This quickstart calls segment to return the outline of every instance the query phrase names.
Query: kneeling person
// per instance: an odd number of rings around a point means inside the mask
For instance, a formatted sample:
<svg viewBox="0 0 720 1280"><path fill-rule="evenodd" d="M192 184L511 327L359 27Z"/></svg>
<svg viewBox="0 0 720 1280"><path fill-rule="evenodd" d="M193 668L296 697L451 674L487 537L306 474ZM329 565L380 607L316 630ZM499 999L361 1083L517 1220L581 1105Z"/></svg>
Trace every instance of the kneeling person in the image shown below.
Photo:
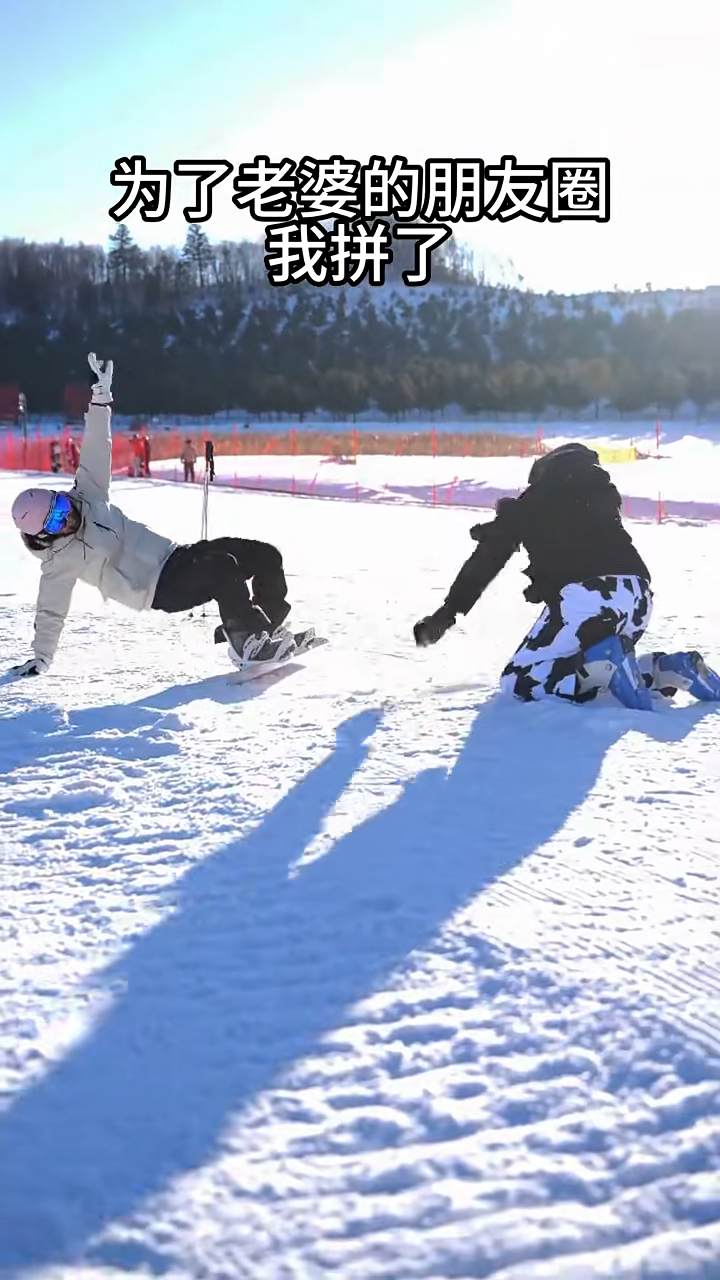
<svg viewBox="0 0 720 1280"><path fill-rule="evenodd" d="M458 613L467 614L514 553L523 545L529 554L527 600L546 606L502 673L501 686L522 701L536 701L551 695L578 703L595 698L600 690L609 687L623 704L638 709L651 709L651 689L670 695L681 687L702 700L720 699L720 678L707 667L699 653L649 654L638 662L634 649L650 622L653 600L650 573L620 519L621 499L607 472L600 467L597 453L578 442L558 447L532 464L528 487L517 497L498 501L495 519L470 530L478 546L463 566L440 609L414 625L416 645L435 644L455 622Z"/></svg>

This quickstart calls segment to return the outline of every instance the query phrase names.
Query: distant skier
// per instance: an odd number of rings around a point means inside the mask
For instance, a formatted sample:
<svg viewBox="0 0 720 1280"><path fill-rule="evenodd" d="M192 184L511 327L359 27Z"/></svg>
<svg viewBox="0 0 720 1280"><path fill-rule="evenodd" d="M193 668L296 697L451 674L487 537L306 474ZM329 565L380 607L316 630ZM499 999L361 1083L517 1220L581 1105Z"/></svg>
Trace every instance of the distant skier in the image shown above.
<svg viewBox="0 0 720 1280"><path fill-rule="evenodd" d="M128 517L108 500L111 475L111 387L113 364L109 360L103 370L92 352L87 358L97 378L87 414L78 471L72 490L61 492L49 489L30 489L19 494L12 506L12 517L27 548L42 562L36 613L32 659L12 669L16 675L39 675L50 666L58 645L76 582L80 579L99 589L103 596L138 611L152 609L174 614L216 599L222 622L215 639L227 638L234 661L266 661L288 656L295 650L295 637L282 626L290 611L281 553L271 544L229 537L180 546ZM245 583L252 579L252 599ZM310 632L297 636L299 645Z"/></svg>
<svg viewBox="0 0 720 1280"><path fill-rule="evenodd" d="M143 475L145 458L144 447L142 440L137 432L134 432L130 439L131 458L128 468L128 477L140 478Z"/></svg>
<svg viewBox="0 0 720 1280"><path fill-rule="evenodd" d="M195 478L195 467L197 460L197 451L191 439L186 438L180 457L183 464L184 472L184 482L194 482Z"/></svg>
<svg viewBox="0 0 720 1280"><path fill-rule="evenodd" d="M141 438L143 449L143 473L146 478L151 478L151 472L150 467L151 463L151 455L152 449L151 440L148 434L146 425L144 426Z"/></svg>
<svg viewBox="0 0 720 1280"><path fill-rule="evenodd" d="M67 463L68 469L73 475L77 472L79 464L79 450L74 438L71 434L67 439L66 445Z"/></svg>
<svg viewBox="0 0 720 1280"><path fill-rule="evenodd" d="M607 687L623 704L638 709L652 709L651 689L671 697L680 688L705 701L720 700L720 679L696 652L646 654L638 663L634 649L649 624L653 600L649 573L620 518L621 497L595 452L578 442L554 450L532 463L528 486L518 497L499 500L494 521L474 526L470 536L479 544L454 581L443 606L413 627L417 646L435 644L455 622L458 613L466 615L521 544L529 554L527 601L546 606L501 675L501 687L523 701L537 701L551 694L578 704L590 700Z"/></svg>

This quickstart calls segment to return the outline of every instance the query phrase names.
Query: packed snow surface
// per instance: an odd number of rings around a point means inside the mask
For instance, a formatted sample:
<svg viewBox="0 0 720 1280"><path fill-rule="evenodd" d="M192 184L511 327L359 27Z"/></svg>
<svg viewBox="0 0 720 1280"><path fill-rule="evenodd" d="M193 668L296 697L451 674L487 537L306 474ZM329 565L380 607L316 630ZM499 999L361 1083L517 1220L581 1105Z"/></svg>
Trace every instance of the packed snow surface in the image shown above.
<svg viewBox="0 0 720 1280"><path fill-rule="evenodd" d="M0 726L0 1275L38 1280L110 1280L121 1275L162 1275L174 1280L467 1280L658 1280L720 1277L720 708L684 700L649 715L612 704L524 706L496 697L497 673L536 615L523 600L520 555L436 650L413 649L411 622L438 605L471 543L468 511L319 501L217 488L210 495L210 536L233 533L269 540L283 548L297 624L315 624L331 645L272 677L240 687L212 633L216 616L129 615L78 586L57 661L44 678L3 684ZM648 647L700 647L720 665L719 527L637 523L632 532L654 572L656 603ZM28 657L38 570L10 527L9 504L23 477L0 476L2 668ZM114 498L130 514L183 541L200 535L200 488L119 481Z"/></svg>

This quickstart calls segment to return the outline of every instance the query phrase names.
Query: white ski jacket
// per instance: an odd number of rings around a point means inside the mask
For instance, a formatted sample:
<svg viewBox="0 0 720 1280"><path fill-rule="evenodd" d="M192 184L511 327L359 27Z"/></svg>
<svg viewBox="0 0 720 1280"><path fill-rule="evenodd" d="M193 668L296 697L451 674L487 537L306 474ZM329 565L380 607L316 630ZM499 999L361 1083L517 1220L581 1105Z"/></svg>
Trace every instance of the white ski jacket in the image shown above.
<svg viewBox="0 0 720 1280"><path fill-rule="evenodd" d="M125 516L119 508L109 503L111 471L111 411L108 407L91 405L85 417L85 428L76 480L70 495L81 507L82 523L76 533L56 540L49 548L31 553L41 561L41 575L36 610L33 650L35 656L49 666L54 657L69 609L75 584L79 579L97 588L105 600L113 600L139 612L151 608L160 572L177 544Z"/></svg>

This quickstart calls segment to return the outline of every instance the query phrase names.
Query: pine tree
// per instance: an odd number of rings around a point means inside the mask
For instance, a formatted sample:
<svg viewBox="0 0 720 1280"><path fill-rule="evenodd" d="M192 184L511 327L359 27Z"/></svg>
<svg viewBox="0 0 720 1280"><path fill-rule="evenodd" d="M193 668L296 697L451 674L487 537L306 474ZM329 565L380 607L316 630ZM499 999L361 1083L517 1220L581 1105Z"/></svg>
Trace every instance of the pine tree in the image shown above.
<svg viewBox="0 0 720 1280"><path fill-rule="evenodd" d="M110 248L108 254L108 273L111 280L121 282L124 286L128 283L132 275L138 271L142 260L142 255L140 249L135 243L126 225L120 224L117 229L109 238Z"/></svg>
<svg viewBox="0 0 720 1280"><path fill-rule="evenodd" d="M189 228L181 256L189 271L193 280L202 292L204 292L211 268L214 264L215 254L206 234L198 224L191 224Z"/></svg>

